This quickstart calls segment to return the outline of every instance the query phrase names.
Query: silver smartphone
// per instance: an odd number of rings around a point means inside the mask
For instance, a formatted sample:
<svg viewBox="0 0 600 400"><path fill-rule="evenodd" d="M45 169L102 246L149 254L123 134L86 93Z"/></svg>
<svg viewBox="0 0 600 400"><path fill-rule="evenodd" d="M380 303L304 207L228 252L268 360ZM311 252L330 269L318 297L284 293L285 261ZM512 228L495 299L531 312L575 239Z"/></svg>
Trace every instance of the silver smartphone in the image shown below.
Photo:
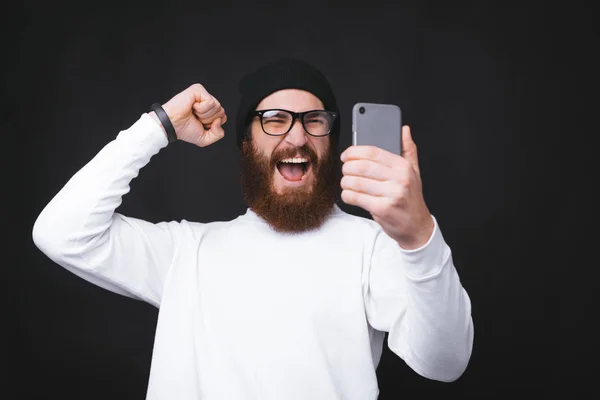
<svg viewBox="0 0 600 400"><path fill-rule="evenodd" d="M353 106L352 119L353 145L370 145L375 146L395 154L401 155L401 131L402 125L401 118L401 110L399 106L391 104L384 104L359 102Z"/></svg>

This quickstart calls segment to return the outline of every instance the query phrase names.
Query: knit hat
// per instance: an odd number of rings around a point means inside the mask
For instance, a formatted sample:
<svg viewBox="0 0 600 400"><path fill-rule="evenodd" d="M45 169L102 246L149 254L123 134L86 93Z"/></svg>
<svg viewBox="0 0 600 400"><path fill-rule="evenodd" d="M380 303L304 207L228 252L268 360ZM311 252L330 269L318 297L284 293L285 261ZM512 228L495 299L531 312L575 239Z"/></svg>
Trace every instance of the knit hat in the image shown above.
<svg viewBox="0 0 600 400"><path fill-rule="evenodd" d="M336 141L339 136L339 111L335 97L327 78L315 67L303 61L289 58L283 58L264 65L243 77L239 84L239 90L242 95L236 118L237 143L240 149L250 121L250 114L264 98L277 91L285 89L301 89L312 93L322 101L326 110L338 113L330 134Z"/></svg>

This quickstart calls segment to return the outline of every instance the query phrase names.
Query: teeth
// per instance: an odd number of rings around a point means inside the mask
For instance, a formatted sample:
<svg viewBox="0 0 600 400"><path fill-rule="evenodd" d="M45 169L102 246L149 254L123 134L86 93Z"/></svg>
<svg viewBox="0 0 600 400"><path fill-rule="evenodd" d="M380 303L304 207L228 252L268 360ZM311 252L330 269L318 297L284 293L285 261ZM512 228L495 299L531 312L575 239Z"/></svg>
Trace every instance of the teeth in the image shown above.
<svg viewBox="0 0 600 400"><path fill-rule="evenodd" d="M308 161L308 159L304 158L289 158L281 160L281 162L286 163L307 163Z"/></svg>

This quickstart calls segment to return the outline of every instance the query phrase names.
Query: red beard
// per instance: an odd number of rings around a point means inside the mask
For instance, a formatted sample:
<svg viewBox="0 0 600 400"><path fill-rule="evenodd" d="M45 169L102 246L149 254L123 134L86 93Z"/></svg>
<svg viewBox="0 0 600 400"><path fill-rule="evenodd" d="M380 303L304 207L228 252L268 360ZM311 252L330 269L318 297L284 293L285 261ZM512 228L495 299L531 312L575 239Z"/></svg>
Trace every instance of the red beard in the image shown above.
<svg viewBox="0 0 600 400"><path fill-rule="evenodd" d="M276 231L288 233L298 233L318 228L323 224L331 212L335 203L341 177L338 158L334 156L333 151L334 147L330 146L328 151L320 160L313 149L306 145L299 148L289 148L275 152L269 157L262 154L252 144L251 140L245 140L242 146L241 175L241 182L245 199L252 210L261 217ZM313 182L308 187L287 188L281 193L276 192L274 186L274 177L277 162L285 158L292 157L297 155L308 158L312 166Z"/></svg>

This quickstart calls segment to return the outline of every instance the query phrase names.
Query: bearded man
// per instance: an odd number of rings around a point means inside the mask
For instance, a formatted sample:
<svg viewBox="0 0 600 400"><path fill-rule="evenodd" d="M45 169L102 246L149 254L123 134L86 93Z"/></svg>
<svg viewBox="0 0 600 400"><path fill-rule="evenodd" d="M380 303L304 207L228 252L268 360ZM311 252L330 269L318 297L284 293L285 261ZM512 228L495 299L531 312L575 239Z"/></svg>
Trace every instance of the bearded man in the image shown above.
<svg viewBox="0 0 600 400"><path fill-rule="evenodd" d="M54 262L82 278L105 289L149 303L159 310L146 399L263 399L375 400L379 393L376 372L387 331L389 348L417 373L430 379L447 382L457 380L466 369L472 352L473 330L470 300L458 277L450 250L424 200L416 148L407 125L401 131L403 154L397 155L372 146L350 146L338 157L340 109L328 80L317 68L301 60L279 59L245 75L240 82L241 101L236 114L235 132L241 153L241 181L248 209L232 221L200 223L186 220L152 223L115 212L130 184L152 157L178 139L204 148L222 138L227 115L219 101L201 84L194 84L162 105L156 104L106 146L63 187L38 216L32 232L35 245ZM343 212L336 203L339 194L342 201L369 211L373 220Z"/></svg>

